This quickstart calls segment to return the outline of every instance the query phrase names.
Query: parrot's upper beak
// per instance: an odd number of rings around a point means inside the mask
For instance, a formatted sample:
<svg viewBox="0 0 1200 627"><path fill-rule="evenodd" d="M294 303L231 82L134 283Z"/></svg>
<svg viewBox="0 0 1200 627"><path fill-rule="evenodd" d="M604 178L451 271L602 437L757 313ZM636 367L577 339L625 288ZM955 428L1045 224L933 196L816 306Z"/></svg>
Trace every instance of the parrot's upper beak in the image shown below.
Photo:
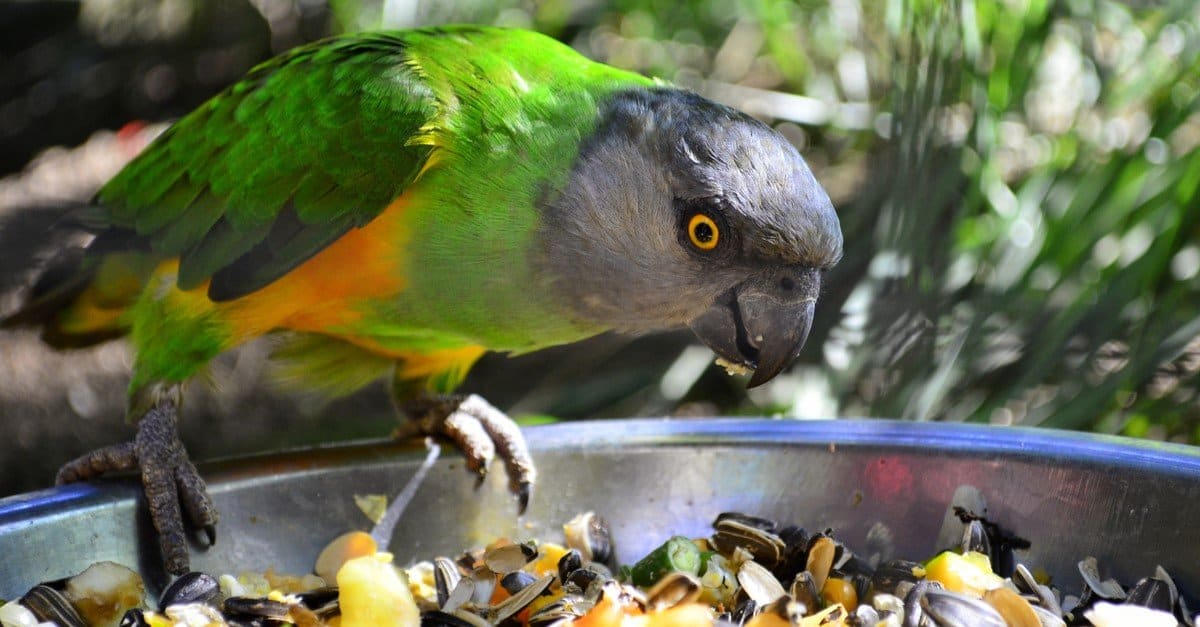
<svg viewBox="0 0 1200 627"><path fill-rule="evenodd" d="M722 295L711 307L690 322L689 326L699 338L723 359L755 370L747 387L760 386L774 377L796 358L805 343L812 324L815 303L820 287L820 273L815 269L794 267L773 270L750 278Z"/></svg>

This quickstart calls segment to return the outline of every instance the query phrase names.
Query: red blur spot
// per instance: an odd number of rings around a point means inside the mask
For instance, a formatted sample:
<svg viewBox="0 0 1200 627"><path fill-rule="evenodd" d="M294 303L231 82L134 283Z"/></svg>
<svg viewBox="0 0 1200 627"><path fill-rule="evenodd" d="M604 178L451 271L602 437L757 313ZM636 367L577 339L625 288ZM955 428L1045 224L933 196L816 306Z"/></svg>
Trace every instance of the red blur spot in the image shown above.
<svg viewBox="0 0 1200 627"><path fill-rule="evenodd" d="M147 126L144 122L135 120L127 123L117 131L116 136L119 148L130 156L138 153L144 148L147 142L143 136L143 132Z"/></svg>
<svg viewBox="0 0 1200 627"><path fill-rule="evenodd" d="M874 499L889 501L894 500L907 502L911 500L911 492L913 488L913 474L906 461L901 458L893 456L885 456L867 465L863 472L863 476L867 487L866 492L872 495Z"/></svg>

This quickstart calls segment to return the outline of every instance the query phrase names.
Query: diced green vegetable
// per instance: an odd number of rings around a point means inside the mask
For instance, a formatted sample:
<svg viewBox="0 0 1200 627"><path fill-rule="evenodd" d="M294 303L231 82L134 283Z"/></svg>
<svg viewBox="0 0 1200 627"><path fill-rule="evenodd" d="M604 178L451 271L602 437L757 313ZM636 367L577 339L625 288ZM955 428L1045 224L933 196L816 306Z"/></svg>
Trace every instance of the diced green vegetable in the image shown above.
<svg viewBox="0 0 1200 627"><path fill-rule="evenodd" d="M636 563L630 570L630 577L633 584L646 587L652 586L666 573L678 571L694 575L698 574L701 563L701 552L693 541L683 536L674 536Z"/></svg>

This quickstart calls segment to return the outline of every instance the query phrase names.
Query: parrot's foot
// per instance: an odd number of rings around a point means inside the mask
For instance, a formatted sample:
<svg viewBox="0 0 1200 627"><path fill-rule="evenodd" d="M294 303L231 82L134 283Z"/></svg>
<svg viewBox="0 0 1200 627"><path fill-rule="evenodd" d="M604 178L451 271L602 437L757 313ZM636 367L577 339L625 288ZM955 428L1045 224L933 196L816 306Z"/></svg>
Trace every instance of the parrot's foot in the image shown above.
<svg viewBox="0 0 1200 627"><path fill-rule="evenodd" d="M164 399L157 402L140 420L135 441L99 449L67 463L59 471L56 483L61 484L92 479L106 473L140 468L144 493L148 504L152 522L157 532L166 570L171 574L180 575L190 570L186 535L182 513L185 509L189 521L194 527L203 529L210 545L215 543L215 528L218 516L205 484L189 459L177 431L177 401Z"/></svg>
<svg viewBox="0 0 1200 627"><path fill-rule="evenodd" d="M401 410L411 419L396 431L397 438L418 435L446 436L451 439L464 454L469 469L484 477L491 461L498 455L505 462L512 487L518 498L521 512L525 512L536 477L536 471L524 438L516 424L505 414L476 394L421 397L401 404Z"/></svg>

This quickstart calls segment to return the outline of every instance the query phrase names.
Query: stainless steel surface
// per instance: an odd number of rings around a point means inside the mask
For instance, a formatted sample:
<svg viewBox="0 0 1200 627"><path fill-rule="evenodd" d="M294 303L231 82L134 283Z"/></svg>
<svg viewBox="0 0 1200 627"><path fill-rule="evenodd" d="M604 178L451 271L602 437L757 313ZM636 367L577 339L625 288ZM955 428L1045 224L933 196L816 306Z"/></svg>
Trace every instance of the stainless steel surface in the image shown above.
<svg viewBox="0 0 1200 627"><path fill-rule="evenodd" d="M1191 447L1045 430L881 421L813 422L721 419L688 421L637 420L573 423L526 429L541 475L527 514L519 519L499 466L480 487L463 468L460 457L447 451L428 475L400 521L390 547L400 562L456 552L500 536L561 538L561 524L580 511L593 509L612 521L619 560L631 562L673 533L705 534L717 512L734 509L817 528L832 527L853 548L865 553L870 527L881 524L890 533L896 556L922 559L931 556L946 505L957 487L968 483L980 489L989 503L989 517L1034 542L1019 559L1043 567L1067 589L1078 589L1075 561L1089 554L1099 558L1103 573L1131 583L1161 563L1194 598L1200 587L1200 454ZM419 445L374 443L211 464L204 469L222 516L215 548L193 551L193 567L212 572L273 569L282 572L309 572L321 545L346 530L371 528L353 502L353 494L396 494L413 474L426 453ZM12 598L36 583L74 574L97 560L113 560L141 568L155 586L162 584L157 555L131 481L113 481L51 490L0 500L0 598Z"/></svg>

